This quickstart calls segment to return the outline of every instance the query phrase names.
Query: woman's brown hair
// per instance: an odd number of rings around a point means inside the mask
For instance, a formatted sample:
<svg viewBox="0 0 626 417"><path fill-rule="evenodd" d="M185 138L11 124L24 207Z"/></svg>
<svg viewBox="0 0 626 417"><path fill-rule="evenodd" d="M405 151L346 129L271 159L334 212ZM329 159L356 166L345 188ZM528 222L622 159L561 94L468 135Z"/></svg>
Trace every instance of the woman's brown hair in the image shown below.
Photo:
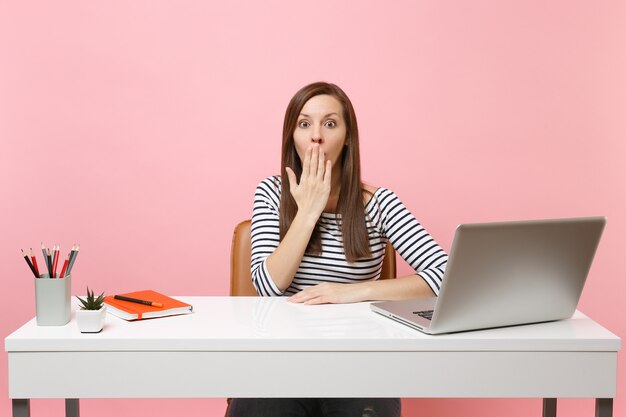
<svg viewBox="0 0 626 417"><path fill-rule="evenodd" d="M281 174L282 179L280 209L279 217L280 221L280 240L285 236L297 212L297 205L290 192L289 181L285 167L290 167L299 179L302 173L302 165L296 150L293 136L300 113L306 102L313 97L320 95L328 95L334 97L341 103L346 127L345 145L341 157L341 188L336 211L341 215L343 240L346 257L349 263L359 258L370 257L371 253L365 219L365 209L363 199L363 188L361 178L358 130L356 116L351 102L346 94L336 85L323 82L318 82L307 85L298 91L291 100L286 110L283 127ZM316 227L307 246L307 253L316 254L321 254L321 237L318 227Z"/></svg>

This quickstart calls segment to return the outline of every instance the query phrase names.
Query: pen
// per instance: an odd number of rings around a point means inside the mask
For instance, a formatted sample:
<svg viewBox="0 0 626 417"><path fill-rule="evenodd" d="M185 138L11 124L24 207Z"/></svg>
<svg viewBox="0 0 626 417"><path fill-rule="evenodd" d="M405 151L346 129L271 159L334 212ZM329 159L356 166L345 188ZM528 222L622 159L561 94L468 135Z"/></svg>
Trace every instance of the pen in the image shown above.
<svg viewBox="0 0 626 417"><path fill-rule="evenodd" d="M27 254L22 250L21 249L24 258L32 271L36 278L40 278L39 277L30 259L29 259Z"/></svg>
<svg viewBox="0 0 626 417"><path fill-rule="evenodd" d="M33 265L35 269L35 270L36 275L39 279L40 275L38 267L38 266L34 252L32 248L30 248L30 254Z"/></svg>
<svg viewBox="0 0 626 417"><path fill-rule="evenodd" d="M163 307L163 304L161 303L144 300L128 297L123 296L119 295L115 295L114 298L116 299L147 305L155 307Z"/></svg>

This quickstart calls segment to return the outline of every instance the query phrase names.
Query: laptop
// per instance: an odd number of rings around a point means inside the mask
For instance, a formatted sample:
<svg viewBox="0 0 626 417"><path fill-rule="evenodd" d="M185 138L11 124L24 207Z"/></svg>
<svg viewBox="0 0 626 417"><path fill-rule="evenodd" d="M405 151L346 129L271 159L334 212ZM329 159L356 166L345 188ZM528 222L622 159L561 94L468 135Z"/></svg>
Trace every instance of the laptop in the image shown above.
<svg viewBox="0 0 626 417"><path fill-rule="evenodd" d="M580 297L606 222L606 217L560 219L472 224L461 224L456 230L449 258L438 297L426 297L415 299L371 303L371 309L375 312L428 334L438 334L551 321L570 318L574 313Z"/></svg>

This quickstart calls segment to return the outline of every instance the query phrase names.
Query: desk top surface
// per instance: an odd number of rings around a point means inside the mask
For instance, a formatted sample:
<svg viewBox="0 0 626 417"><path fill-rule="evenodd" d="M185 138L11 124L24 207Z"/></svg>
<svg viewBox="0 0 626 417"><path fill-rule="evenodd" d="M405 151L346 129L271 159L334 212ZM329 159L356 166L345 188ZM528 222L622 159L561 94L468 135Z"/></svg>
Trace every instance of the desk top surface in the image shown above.
<svg viewBox="0 0 626 417"><path fill-rule="evenodd" d="M175 297L193 305L193 314L129 322L108 314L103 331L97 334L80 334L74 316L74 303L71 322L64 326L38 326L34 318L4 339L6 352L53 351L325 351L608 351L617 352L621 346L621 339L578 311L571 319L554 322L433 336L426 335L370 311L369 303L309 306L291 303L281 297L223 297L179 296Z"/></svg>

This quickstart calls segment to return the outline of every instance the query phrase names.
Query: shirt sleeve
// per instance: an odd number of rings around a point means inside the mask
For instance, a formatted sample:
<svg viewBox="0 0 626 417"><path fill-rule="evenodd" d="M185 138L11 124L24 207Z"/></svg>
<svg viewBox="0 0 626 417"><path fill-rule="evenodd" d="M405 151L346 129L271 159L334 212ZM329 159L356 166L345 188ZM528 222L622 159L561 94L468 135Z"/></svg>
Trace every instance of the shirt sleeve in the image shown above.
<svg viewBox="0 0 626 417"><path fill-rule="evenodd" d="M382 231L394 248L400 255L430 287L435 294L439 294L448 256L393 192L387 189L382 189L378 197L380 210Z"/></svg>
<svg viewBox="0 0 626 417"><path fill-rule="evenodd" d="M275 178L269 178L264 180L257 186L254 197L253 212L251 224L251 273L252 281L259 295L264 296L280 296L282 293L273 280L267 268L266 261L268 256L273 253L279 244L279 189L280 185Z"/></svg>

